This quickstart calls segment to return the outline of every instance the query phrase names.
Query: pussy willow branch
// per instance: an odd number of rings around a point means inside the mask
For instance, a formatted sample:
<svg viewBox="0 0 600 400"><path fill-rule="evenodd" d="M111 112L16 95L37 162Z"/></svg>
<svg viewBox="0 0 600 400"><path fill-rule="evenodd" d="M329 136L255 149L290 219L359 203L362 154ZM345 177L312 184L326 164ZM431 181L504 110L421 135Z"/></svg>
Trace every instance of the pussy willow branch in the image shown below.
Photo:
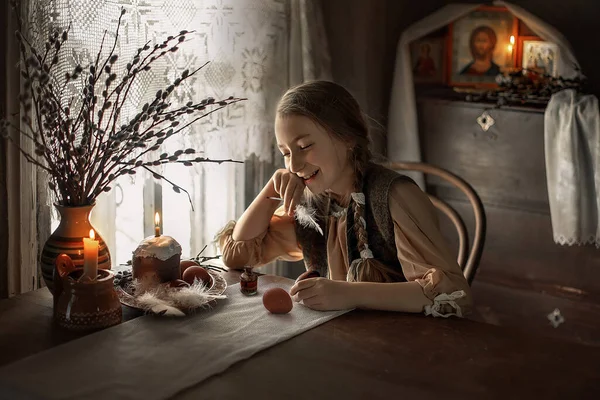
<svg viewBox="0 0 600 400"><path fill-rule="evenodd" d="M193 203L190 195L188 191L177 185L162 175L155 172L145 166L141 167L152 173L155 177L157 176L171 184L173 187L177 187L178 189L183 191L187 194L190 205L191 205L192 211L194 211Z"/></svg>
<svg viewBox="0 0 600 400"><path fill-rule="evenodd" d="M62 80L56 74L56 66L71 27L65 30L52 29L45 43L45 48L39 53L28 38L20 33L24 31L18 1L11 1L17 11L19 48L23 61L21 73L25 79L20 103L26 114L31 110L37 115L25 114L20 125L3 123L5 128L15 129L21 137L31 141L36 150L30 154L11 138L11 143L17 146L27 161L50 173L49 186L63 204L78 205L93 201L100 192L110 190L110 184L122 174L135 174L137 168L142 167L152 173L155 178L162 179L171 184L176 192L185 191L191 204L191 197L188 191L147 167L170 163L182 163L187 166L201 162L238 162L233 160L211 160L202 156L187 160L179 159L180 155L197 153L194 149L177 150L171 155L164 153L155 161L142 161L149 153L160 149L161 145L172 136L181 132L200 119L243 99L230 98L216 102L211 98L172 109L168 100L176 88L203 68L205 64L190 73L187 69L167 87L157 92L157 96L143 107L131 120L118 127L122 107L136 83L140 74L151 69L154 62L170 53L178 50L180 44L186 42L187 31L183 30L151 48L148 42L138 49L125 71L112 70L118 58L115 52L120 36L119 32L125 10L121 10L112 46L107 57L103 54L108 31L105 31L95 60L85 69L79 64ZM78 100L75 96L65 99L69 81L81 80L84 95ZM179 118L191 113L190 121L180 125ZM116 72L122 73L120 80Z"/></svg>

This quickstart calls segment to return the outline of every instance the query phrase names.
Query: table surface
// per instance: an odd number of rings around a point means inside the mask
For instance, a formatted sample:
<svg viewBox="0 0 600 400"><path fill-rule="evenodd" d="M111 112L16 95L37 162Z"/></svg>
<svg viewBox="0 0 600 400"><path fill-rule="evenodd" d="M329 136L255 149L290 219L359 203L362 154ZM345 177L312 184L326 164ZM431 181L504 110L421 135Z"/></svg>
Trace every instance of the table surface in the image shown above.
<svg viewBox="0 0 600 400"><path fill-rule="evenodd" d="M504 398L600 398L600 348L587 346L529 334L523 331L457 318L443 319L403 313L355 310L235 364L225 371L179 393L175 398L188 399L208 398L213 399L243 398L323 398L327 397L373 399L394 397L428 399L475 398L479 399ZM46 288L0 301L0 367L80 337L82 333L73 333L63 330L52 323L52 296ZM139 317L142 313L124 306L123 322ZM239 272L231 271L224 274L229 284L239 282Z"/></svg>

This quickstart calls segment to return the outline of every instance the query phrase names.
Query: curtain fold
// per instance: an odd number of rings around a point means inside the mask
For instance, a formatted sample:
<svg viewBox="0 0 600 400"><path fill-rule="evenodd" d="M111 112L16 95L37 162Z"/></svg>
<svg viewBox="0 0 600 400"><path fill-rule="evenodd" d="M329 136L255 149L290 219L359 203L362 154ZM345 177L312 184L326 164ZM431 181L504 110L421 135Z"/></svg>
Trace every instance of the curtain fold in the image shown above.
<svg viewBox="0 0 600 400"><path fill-rule="evenodd" d="M9 297L38 288L42 283L38 263L40 243L44 242L48 234L48 229L43 227L44 218L48 221L48 210L44 207L45 193L39 187L41 181L40 174L36 168L22 157L17 147L8 141L0 140L0 231L4 233L0 237L0 297ZM3 81L0 90L2 97L2 114L10 119L14 125L19 126L21 114L18 99L20 88L20 76L19 69L20 55L14 33L17 28L16 17L8 2L2 2L2 26L4 30L1 52L6 57L2 69ZM32 155L34 148L33 143L14 131L9 131L13 140ZM20 12L25 16L23 21L26 26L29 22L29 3L23 0Z"/></svg>

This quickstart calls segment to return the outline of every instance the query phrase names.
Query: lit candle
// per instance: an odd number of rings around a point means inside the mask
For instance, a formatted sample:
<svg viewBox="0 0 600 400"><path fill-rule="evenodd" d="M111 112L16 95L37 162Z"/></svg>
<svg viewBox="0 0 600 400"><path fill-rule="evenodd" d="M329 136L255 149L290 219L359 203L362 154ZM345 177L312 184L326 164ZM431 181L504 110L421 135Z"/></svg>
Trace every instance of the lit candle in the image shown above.
<svg viewBox="0 0 600 400"><path fill-rule="evenodd" d="M97 278L98 261L98 257L99 241L95 240L95 233L93 229L90 229L89 238L83 238L84 252L83 277L87 276L89 279L94 280Z"/></svg>
<svg viewBox="0 0 600 400"><path fill-rule="evenodd" d="M512 62L514 46L515 42L515 37L512 35L511 34L509 41L510 42L507 46L508 53L510 54L511 58L511 62Z"/></svg>
<svg viewBox="0 0 600 400"><path fill-rule="evenodd" d="M160 217L158 212L156 212L155 217L155 236L158 237L160 236Z"/></svg>

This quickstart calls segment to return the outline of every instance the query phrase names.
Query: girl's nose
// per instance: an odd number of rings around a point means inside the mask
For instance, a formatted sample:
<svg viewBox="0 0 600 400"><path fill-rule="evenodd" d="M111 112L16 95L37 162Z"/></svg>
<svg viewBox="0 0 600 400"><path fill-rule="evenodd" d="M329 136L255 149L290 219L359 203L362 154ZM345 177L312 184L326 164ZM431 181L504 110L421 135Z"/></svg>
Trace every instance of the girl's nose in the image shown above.
<svg viewBox="0 0 600 400"><path fill-rule="evenodd" d="M289 161L289 166L290 172L298 174L297 173L300 171L304 168L304 164L305 164L302 156L290 154Z"/></svg>

